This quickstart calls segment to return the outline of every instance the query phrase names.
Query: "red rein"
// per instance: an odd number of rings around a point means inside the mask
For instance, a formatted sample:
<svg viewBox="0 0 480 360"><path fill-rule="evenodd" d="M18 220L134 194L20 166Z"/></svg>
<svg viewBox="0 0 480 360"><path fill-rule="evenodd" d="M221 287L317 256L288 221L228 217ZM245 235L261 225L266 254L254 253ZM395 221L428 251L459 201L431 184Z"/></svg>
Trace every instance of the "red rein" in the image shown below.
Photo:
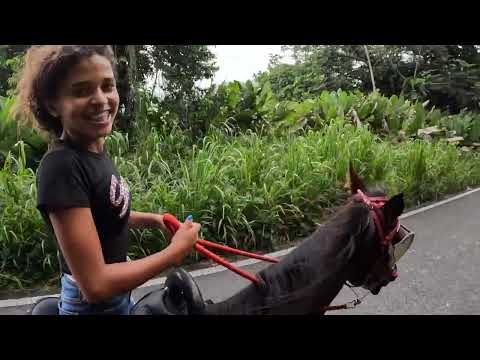
<svg viewBox="0 0 480 360"><path fill-rule="evenodd" d="M261 283L261 280L250 272L240 269L219 256L206 249L205 246L210 246L210 247L226 251L232 253L275 263L279 262L279 259L247 252L205 240L198 240L195 245L195 249L203 254L207 257L222 265L245 278L255 283ZM164 224L172 234L175 234L181 224L173 215L166 213L163 218ZM323 311L330 311L348 309L352 309L362 302L358 299L341 305L327 306L322 306Z"/></svg>
<svg viewBox="0 0 480 360"><path fill-rule="evenodd" d="M267 256L264 256L248 252L236 249L216 243L206 240L198 240L195 245L195 249L207 257L245 278L255 283L261 283L260 279L253 274L245 270L240 269L226 260L210 251L206 247L216 248L230 253L244 256L261 260L275 263L279 262L279 259ZM163 217L164 223L173 236L179 228L181 224L173 215L166 213Z"/></svg>

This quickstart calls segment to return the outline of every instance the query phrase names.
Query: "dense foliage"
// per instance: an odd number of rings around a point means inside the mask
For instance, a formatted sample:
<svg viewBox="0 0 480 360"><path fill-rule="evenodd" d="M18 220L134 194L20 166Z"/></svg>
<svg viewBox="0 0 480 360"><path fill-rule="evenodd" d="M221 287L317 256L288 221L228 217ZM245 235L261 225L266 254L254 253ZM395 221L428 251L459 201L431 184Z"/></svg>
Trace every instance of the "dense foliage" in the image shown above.
<svg viewBox="0 0 480 360"><path fill-rule="evenodd" d="M202 90L195 90L194 80L210 76L209 57L200 46L195 50L178 47L168 55L164 47L156 46L148 62L137 54L137 71L147 76L161 67L167 78L180 69L191 69L179 83L185 85L164 85L171 96L157 97L141 78L136 74L134 121L130 127L120 124L107 140L107 147L120 172L127 180L132 192L133 209L141 211L170 212L181 218L189 214L201 223L204 237L238 247L264 251L295 241L310 232L344 199L347 165L350 159L366 181L384 183L391 193L404 191L408 206L414 206L480 184L479 149L480 143L480 116L472 106L455 113L448 112L433 96L432 88L426 85L426 95L414 96L409 85L386 91L379 75L375 75L377 91L369 89L370 74L342 77L309 68L308 62L321 53L332 61L335 47L296 49L297 65L277 64L255 81L225 83ZM47 148L47 142L34 130L11 118L10 111L15 99L11 91L16 76L14 71L8 75L9 83L0 99L0 288L33 287L57 277L58 271L55 242L47 231L36 208L35 174L39 160ZM166 240L160 231L153 230L131 230L132 245L128 255L138 258L164 248ZM389 50L368 46L374 70L381 68L377 52ZM175 106L175 97L191 94L187 109ZM432 63L440 61L434 57L417 67L415 79ZM131 56L134 48L115 49ZM336 72L340 74L341 66L351 66L338 62ZM475 85L469 85L467 90L476 93ZM188 262L199 260L193 253ZM324 84L335 83L333 91Z"/></svg>
<svg viewBox="0 0 480 360"><path fill-rule="evenodd" d="M274 93L282 100L300 100L318 96L322 90L359 90L363 92L369 92L376 89L385 96L402 95L412 100L430 101L430 105L454 113L466 108L470 110L478 110L480 106L480 55L478 46L470 45L346 45L315 45L301 46L284 46L285 53L291 53L295 61L294 65L282 63L279 56L272 58L270 69L257 77L261 83L270 82ZM369 60L372 70L369 68Z"/></svg>

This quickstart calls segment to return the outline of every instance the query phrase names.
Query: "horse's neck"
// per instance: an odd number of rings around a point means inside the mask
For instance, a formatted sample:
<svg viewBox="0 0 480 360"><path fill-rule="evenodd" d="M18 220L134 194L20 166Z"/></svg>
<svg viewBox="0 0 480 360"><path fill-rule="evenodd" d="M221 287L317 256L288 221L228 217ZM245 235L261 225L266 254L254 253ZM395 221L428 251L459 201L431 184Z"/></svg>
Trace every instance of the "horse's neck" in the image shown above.
<svg viewBox="0 0 480 360"><path fill-rule="evenodd" d="M273 298L290 295L293 301L285 308L295 313L322 313L322 307L330 304L340 291L347 278L349 270L349 260L354 249L351 230L331 224L327 224L319 229L301 244L277 265L268 268L260 274L270 286L270 291Z"/></svg>
<svg viewBox="0 0 480 360"><path fill-rule="evenodd" d="M215 305L210 308L210 313L237 314L260 313L279 314L302 314L323 313L322 306L328 306L339 293L348 277L350 261L355 249L354 238L359 232L355 224L349 223L349 219L345 218L325 225L320 228L277 264L269 266L258 274L266 285L262 287L252 284L224 302Z"/></svg>

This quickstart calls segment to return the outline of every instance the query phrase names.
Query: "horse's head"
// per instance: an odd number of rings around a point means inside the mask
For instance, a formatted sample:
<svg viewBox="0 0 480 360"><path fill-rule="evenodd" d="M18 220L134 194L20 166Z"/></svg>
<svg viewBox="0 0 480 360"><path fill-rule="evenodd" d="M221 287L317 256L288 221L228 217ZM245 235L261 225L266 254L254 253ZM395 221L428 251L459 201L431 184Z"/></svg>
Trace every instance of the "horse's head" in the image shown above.
<svg viewBox="0 0 480 360"><path fill-rule="evenodd" d="M404 209L404 202L402 192L388 199L384 190L374 189L367 189L350 163L349 175L350 175L351 206L360 206L366 209L365 223L361 234L356 241L356 250L351 262L352 268L348 281L354 286L362 286L375 295L379 293L381 288L387 285L397 277L396 263L408 248L413 240L414 234L405 227L400 225L399 218Z"/></svg>

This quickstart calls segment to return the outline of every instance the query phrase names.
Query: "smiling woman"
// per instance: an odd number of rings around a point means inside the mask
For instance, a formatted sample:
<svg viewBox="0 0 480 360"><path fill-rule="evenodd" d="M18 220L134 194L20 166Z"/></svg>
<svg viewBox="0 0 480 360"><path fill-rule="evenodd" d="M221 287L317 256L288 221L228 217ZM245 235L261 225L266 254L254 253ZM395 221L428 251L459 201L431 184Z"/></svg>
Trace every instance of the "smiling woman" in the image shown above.
<svg viewBox="0 0 480 360"><path fill-rule="evenodd" d="M79 144L83 142L87 149L97 153L102 152L104 137L110 134L112 130L113 120L118 110L119 96L115 86L115 80L111 63L106 57L96 54L81 60L60 84L56 98L46 104L49 111L56 118L63 119L62 125L65 135Z"/></svg>
<svg viewBox="0 0 480 360"><path fill-rule="evenodd" d="M61 283L61 297L58 305L60 314L128 314L131 306L131 290L152 278L171 265L179 263L190 252L198 238L199 224L186 221L172 238L171 244L164 250L139 260L127 262L128 236L129 227L143 228L147 227L165 229L162 215L131 211L129 186L120 174L104 149L105 137L110 134L119 105L119 98L115 83L115 61L111 47L104 45L45 45L31 47L27 52L17 91L18 100L15 112L32 114L39 126L53 135L54 141L40 163L37 174L37 206L45 222L54 235L61 251L60 261L62 274Z"/></svg>

